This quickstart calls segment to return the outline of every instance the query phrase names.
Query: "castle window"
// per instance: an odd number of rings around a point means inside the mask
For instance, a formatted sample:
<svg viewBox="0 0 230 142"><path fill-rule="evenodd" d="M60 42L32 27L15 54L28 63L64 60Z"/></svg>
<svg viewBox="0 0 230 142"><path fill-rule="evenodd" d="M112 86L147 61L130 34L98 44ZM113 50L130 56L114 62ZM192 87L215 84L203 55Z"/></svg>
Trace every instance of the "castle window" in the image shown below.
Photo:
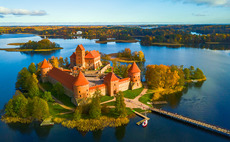
<svg viewBox="0 0 230 142"><path fill-rule="evenodd" d="M79 92L80 94L80 91Z"/></svg>
<svg viewBox="0 0 230 142"><path fill-rule="evenodd" d="M134 77L135 79L135 76Z"/></svg>
<svg viewBox="0 0 230 142"><path fill-rule="evenodd" d="M113 85L116 86L116 84Z"/></svg>
<svg viewBox="0 0 230 142"><path fill-rule="evenodd" d="M81 98L81 95L80 96Z"/></svg>

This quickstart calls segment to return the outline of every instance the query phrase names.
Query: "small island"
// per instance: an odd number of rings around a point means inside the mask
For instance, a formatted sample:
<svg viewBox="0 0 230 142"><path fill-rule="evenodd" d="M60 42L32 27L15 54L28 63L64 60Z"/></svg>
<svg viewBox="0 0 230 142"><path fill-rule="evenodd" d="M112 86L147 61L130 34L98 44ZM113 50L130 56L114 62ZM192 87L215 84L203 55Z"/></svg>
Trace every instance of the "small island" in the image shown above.
<svg viewBox="0 0 230 142"><path fill-rule="evenodd" d="M52 42L48 39L43 39L39 41L38 42L29 40L28 42L24 43L10 43L7 45L18 45L21 47L17 48L0 48L0 50L3 50L11 52L20 52L31 51L35 52L42 51L50 51L63 49L60 45L54 42Z"/></svg>
<svg viewBox="0 0 230 142"><path fill-rule="evenodd" d="M53 57L47 60L45 59L36 65L32 62L28 68L24 67L18 74L16 85L16 91L14 96L5 106L4 114L1 120L7 123L30 123L36 121L41 122L41 126L47 125L60 124L65 127L71 128L75 128L80 131L88 131L101 130L107 127L116 127L128 124L130 118L136 115L144 116L140 114L148 110L143 107L152 107L166 95L174 95L173 93L182 91L187 83L206 80L205 76L199 68L195 69L192 65L190 68L183 68L183 66L149 65L145 68L141 68L134 62L128 65L122 65L114 61L112 68L108 62L101 61L101 54L97 51L85 51L84 45L78 45L75 51L70 57L70 64L67 58L58 57ZM141 74L146 70L145 76L146 82L141 82Z"/></svg>

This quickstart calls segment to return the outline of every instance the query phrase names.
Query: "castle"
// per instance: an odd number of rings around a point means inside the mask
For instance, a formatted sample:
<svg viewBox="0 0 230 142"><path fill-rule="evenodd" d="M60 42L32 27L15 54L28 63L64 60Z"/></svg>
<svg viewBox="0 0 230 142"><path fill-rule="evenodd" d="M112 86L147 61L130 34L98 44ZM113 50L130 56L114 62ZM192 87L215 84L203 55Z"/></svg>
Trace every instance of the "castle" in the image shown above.
<svg viewBox="0 0 230 142"><path fill-rule="evenodd" d="M113 96L120 91L125 91L129 89L133 90L142 87L142 84L140 78L141 72L135 62L131 66L128 71L128 78L119 79L113 72L111 72L106 75L105 76L103 80L103 84L96 85L91 87L89 82L82 72L80 70L76 77L72 75L72 70L68 70L60 68L53 67L45 58L40 68L41 72L41 78L43 82L49 82L55 85L58 81L59 82L63 85L66 96L67 95L70 97L72 102L76 105L78 105L78 100L80 100L84 98L88 98L92 97L97 88L101 91L102 95L106 95ZM89 68L96 69L94 68L100 67L101 63L100 58L100 54L96 51L90 51L85 57L85 50L83 46L82 45L78 45L75 52L70 56L71 64L72 67L77 66L81 68Z"/></svg>

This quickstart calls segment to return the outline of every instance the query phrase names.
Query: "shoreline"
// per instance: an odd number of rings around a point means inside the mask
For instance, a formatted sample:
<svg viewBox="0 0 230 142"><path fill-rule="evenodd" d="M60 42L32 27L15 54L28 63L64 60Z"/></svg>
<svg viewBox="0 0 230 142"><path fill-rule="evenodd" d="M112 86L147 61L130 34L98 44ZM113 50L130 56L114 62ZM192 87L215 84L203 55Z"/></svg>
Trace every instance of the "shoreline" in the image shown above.
<svg viewBox="0 0 230 142"><path fill-rule="evenodd" d="M99 41L100 40L96 41L96 43L105 44L108 42L112 42L123 43L135 43L140 41L136 40L113 40Z"/></svg>
<svg viewBox="0 0 230 142"><path fill-rule="evenodd" d="M128 58L124 57L117 57L118 53L113 53L109 54L105 54L109 56L109 59L106 59L112 61L116 61L124 63L129 63L138 62L142 62L137 60L132 60Z"/></svg>
<svg viewBox="0 0 230 142"><path fill-rule="evenodd" d="M3 50L9 52L24 52L29 51L38 52L45 51L43 52L47 51L51 51L63 49L62 47L58 47L60 48L50 49L27 49L13 48L0 48L0 50Z"/></svg>

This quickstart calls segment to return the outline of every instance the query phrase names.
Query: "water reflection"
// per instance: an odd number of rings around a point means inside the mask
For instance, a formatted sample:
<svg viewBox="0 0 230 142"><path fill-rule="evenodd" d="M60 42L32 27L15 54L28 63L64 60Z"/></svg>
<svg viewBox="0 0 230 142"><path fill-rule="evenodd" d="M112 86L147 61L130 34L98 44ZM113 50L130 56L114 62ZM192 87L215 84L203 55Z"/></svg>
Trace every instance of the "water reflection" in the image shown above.
<svg viewBox="0 0 230 142"><path fill-rule="evenodd" d="M54 50L52 51L35 51L37 52L31 51L27 51L19 52L23 55L28 55L33 56L38 54L41 55L50 55L56 53L60 53L60 50Z"/></svg>
<svg viewBox="0 0 230 142"><path fill-rule="evenodd" d="M101 139L102 134L102 130L96 130L98 131L94 131L92 132L94 140L99 142Z"/></svg>
<svg viewBox="0 0 230 142"><path fill-rule="evenodd" d="M118 127L115 128L115 133L116 139L120 141L121 140L124 138L126 130L126 125Z"/></svg>

